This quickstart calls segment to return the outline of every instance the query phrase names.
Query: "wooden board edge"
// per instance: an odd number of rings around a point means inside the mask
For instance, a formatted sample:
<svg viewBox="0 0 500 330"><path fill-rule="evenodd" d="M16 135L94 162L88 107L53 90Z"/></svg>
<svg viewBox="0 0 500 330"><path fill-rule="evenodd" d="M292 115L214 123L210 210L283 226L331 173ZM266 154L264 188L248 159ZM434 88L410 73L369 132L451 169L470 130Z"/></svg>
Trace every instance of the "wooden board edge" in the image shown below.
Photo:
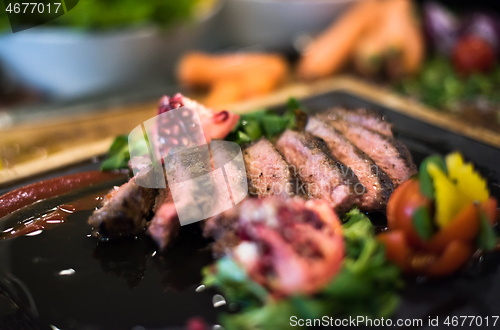
<svg viewBox="0 0 500 330"><path fill-rule="evenodd" d="M106 153L114 139L114 137L110 137L105 139L58 152L50 155L45 158L23 163L4 170L0 170L0 187L18 181L53 170L91 159L93 157Z"/></svg>

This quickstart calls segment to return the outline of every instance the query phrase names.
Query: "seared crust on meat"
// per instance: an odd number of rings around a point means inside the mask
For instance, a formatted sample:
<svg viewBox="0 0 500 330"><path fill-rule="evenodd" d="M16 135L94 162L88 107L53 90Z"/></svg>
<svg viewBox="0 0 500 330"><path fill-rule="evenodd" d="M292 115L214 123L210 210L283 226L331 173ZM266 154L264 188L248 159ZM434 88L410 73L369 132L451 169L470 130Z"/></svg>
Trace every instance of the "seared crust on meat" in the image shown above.
<svg viewBox="0 0 500 330"><path fill-rule="evenodd" d="M168 196L168 188L157 189L155 188L146 188L138 184L136 181L140 177L140 182L146 186L159 186L155 181L164 175L162 169L147 168L141 172L127 183L117 188L113 189L103 201L100 208L91 215L88 222L93 228L93 235L101 239L108 239L131 236L137 235L145 230L147 223L153 216L156 211L163 202ZM161 171L159 176L157 171Z"/></svg>
<svg viewBox="0 0 500 330"><path fill-rule="evenodd" d="M248 182L250 196L257 196L262 198L273 195L279 195L288 196L293 195L293 184L294 178L289 168L289 165L275 147L266 138L262 138L253 143L243 150L243 154Z"/></svg>
<svg viewBox="0 0 500 330"><path fill-rule="evenodd" d="M360 197L366 190L351 169L332 156L325 141L309 133L304 133L287 130L283 134L279 139L277 143L277 148L288 162L293 166L295 173L303 184L297 188L297 191L305 193L308 197L318 199L326 199L338 211L346 211L359 202Z"/></svg>
<svg viewBox="0 0 500 330"><path fill-rule="evenodd" d="M392 124L385 119L385 117L377 112L363 108L353 109L348 110L344 108L333 108L322 114L327 116L331 120L340 120L362 126L373 130L385 135L393 137L392 130Z"/></svg>
<svg viewBox="0 0 500 330"><path fill-rule="evenodd" d="M133 178L127 183L119 188L110 200L107 201L103 207L94 212L87 222L93 227L93 235L99 238L116 238L136 235L144 231L148 220L153 216L152 210L158 193L158 189L144 188L138 185Z"/></svg>
<svg viewBox="0 0 500 330"><path fill-rule="evenodd" d="M395 187L408 179L413 175L417 173L417 169L414 163L411 155L407 148L398 140L362 126L337 120L329 120L324 116L320 116L320 118L327 120L332 126L340 131L348 139L355 145L373 159L378 166L391 178L392 182Z"/></svg>
<svg viewBox="0 0 500 330"><path fill-rule="evenodd" d="M346 165L354 172L359 180L366 187L366 193L361 196L359 207L365 210L372 210L383 209L387 204L388 199L393 189L392 182L385 172L379 168L371 158L365 153L354 145L337 130L333 127L317 116L310 117L305 130L323 139L326 143L333 156Z"/></svg>

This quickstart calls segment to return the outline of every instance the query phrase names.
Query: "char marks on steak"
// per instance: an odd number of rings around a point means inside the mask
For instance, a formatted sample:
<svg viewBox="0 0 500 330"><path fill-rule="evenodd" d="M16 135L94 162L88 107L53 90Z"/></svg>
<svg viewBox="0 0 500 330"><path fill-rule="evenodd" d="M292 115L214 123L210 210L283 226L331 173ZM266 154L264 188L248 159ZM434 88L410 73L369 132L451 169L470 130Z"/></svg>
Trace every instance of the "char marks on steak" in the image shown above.
<svg viewBox="0 0 500 330"><path fill-rule="evenodd" d="M359 125L373 130L385 135L393 137L392 128L392 124L387 121L382 115L374 111L362 108L348 110L344 108L333 108L324 113L330 120L339 120Z"/></svg>
<svg viewBox="0 0 500 330"><path fill-rule="evenodd" d="M289 164L284 160L282 155L278 151L266 138L262 138L243 150L243 156L245 164L247 177L249 184L249 192L250 196L257 196L261 198L276 195L288 196L293 195L294 179L289 168Z"/></svg>
<svg viewBox="0 0 500 330"><path fill-rule="evenodd" d="M110 239L136 235L144 231L148 221L154 214L166 197L167 191L164 189L144 188L136 183L136 179L140 176L141 180L152 180L156 177L154 169L149 168L141 172L138 176L133 178L127 183L117 188L113 189L103 201L102 206L92 214L88 221L93 228L93 235L102 239Z"/></svg>
<svg viewBox="0 0 500 330"><path fill-rule="evenodd" d="M334 157L347 166L354 172L360 182L366 189L365 195L361 195L359 207L365 210L372 210L383 209L387 204L388 199L393 189L392 181L383 170L379 168L371 158L364 152L354 145L337 130L319 117L315 116L309 118L306 128L306 131L315 135L321 138L325 141Z"/></svg>
<svg viewBox="0 0 500 330"><path fill-rule="evenodd" d="M309 198L324 199L330 203L338 211L346 211L359 202L360 198L366 190L351 169L332 156L325 141L309 133L298 132L290 130L286 130L282 135L277 142L277 148L287 161L291 164L294 171L294 175L298 176L302 184L297 187L297 192L306 194Z"/></svg>
<svg viewBox="0 0 500 330"><path fill-rule="evenodd" d="M395 187L407 180L413 175L417 173L417 169L414 163L411 155L407 148L399 141L391 137L385 135L373 130L354 124L341 121L330 120L329 123L344 134L344 136L360 149L366 153L391 179L394 186Z"/></svg>

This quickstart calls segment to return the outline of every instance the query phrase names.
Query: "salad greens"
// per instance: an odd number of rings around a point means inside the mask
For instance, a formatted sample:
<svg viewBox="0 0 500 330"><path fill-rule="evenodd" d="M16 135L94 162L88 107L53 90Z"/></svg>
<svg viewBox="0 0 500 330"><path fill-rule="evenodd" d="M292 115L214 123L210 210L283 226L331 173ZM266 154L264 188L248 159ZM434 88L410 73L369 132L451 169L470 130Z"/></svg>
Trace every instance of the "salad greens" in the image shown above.
<svg viewBox="0 0 500 330"><path fill-rule="evenodd" d="M129 143L127 135L121 135L116 137L110 148L108 152L108 156L101 165L101 170L104 171L116 170L125 169L129 168L130 154ZM135 154L140 154L147 155L148 151L147 144L137 138L133 143L131 147Z"/></svg>
<svg viewBox="0 0 500 330"><path fill-rule="evenodd" d="M186 0L178 1L150 0L146 1L126 0L108 0L104 1L94 0L80 0L74 9L54 20L47 23L45 25L58 26L75 27L84 29L101 30L113 28L126 27L151 23L166 27L177 22L186 20L192 17L194 13L195 6L199 3L206 0ZM0 27L5 29L8 25L7 14L0 16Z"/></svg>
<svg viewBox="0 0 500 330"><path fill-rule="evenodd" d="M500 64L488 74L481 74L477 73L473 74L468 77L462 77L455 71L450 60L443 57L435 57L425 63L421 71L417 76L407 78L396 85L396 90L405 95L416 97L422 102L438 109L451 110L458 110L461 102L474 102L479 98L497 105L500 104Z"/></svg>
<svg viewBox="0 0 500 330"><path fill-rule="evenodd" d="M296 116L296 111L305 111L296 99L290 98L287 104L287 108L283 115L280 115L271 110L262 110L242 115L241 116L239 121L225 140L234 142L240 145L254 141L264 136L269 140L277 136L288 128L293 128L297 125Z"/></svg>
<svg viewBox="0 0 500 330"><path fill-rule="evenodd" d="M386 261L384 246L375 237L374 228L367 216L355 208L346 214L343 227L343 233L346 249L346 255L340 272L323 291L312 297L297 295L280 300L273 300L264 288L249 278L243 270L229 257L224 257L211 266L204 269L204 285L219 288L229 302L238 303L241 308L241 312L230 314L223 314L220 321L225 329L251 330L258 329L275 329L288 328L290 324L290 316L307 319L314 318L320 318L325 315L339 317L345 317L362 315L373 318L388 317L396 308L399 300L397 292L403 285L399 269Z"/></svg>

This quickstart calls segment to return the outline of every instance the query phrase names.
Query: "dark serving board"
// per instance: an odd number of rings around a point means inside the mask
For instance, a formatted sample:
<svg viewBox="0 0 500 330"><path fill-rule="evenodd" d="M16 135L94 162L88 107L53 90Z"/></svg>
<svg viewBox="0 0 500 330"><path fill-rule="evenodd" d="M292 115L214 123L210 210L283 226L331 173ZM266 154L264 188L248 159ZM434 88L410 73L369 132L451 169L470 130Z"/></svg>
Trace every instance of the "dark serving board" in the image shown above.
<svg viewBox="0 0 500 330"><path fill-rule="evenodd" d="M200 269L212 261L210 251L195 224L183 227L177 244L164 253L156 253L156 247L146 236L115 242L98 242L89 236L90 228L86 222L92 211L80 211L69 216L66 223L32 237L22 237L0 242L0 329L79 329L83 330L118 329L181 329L187 319L200 315L211 324L217 324L217 313L230 310L228 305L214 309L212 302L213 290L195 291L201 280ZM500 255L493 252L463 272L453 277L436 281L428 281L421 279L407 279L400 306L393 318L398 319L423 319L423 326L411 326L406 328L428 328L428 317L439 318L439 329L447 327L443 324L446 316L489 316L491 328L492 317L500 314ZM320 111L332 106L365 107L381 111L394 125L395 135L408 146L417 164L426 156L435 153L445 154L454 150L460 150L468 160L473 160L477 167L488 179L492 194L500 199L500 150L403 115L343 92L333 92L302 101L310 111ZM37 214L52 207L100 190L110 189L112 184L108 183L69 195L36 204L21 214L4 218L0 223L0 231L29 214ZM99 165L87 163L63 172L75 172L97 169ZM59 271L71 268L76 271L72 276L60 276ZM284 107L276 107L277 112L282 111ZM14 309L12 300L20 307Z"/></svg>

